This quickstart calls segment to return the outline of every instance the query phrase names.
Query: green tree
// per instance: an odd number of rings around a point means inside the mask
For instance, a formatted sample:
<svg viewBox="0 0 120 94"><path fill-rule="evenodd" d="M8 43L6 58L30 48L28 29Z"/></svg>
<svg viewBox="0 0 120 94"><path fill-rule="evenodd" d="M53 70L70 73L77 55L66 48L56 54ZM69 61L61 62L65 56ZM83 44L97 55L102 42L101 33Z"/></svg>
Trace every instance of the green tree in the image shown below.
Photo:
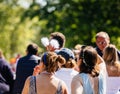
<svg viewBox="0 0 120 94"><path fill-rule="evenodd" d="M28 8L24 8L20 5L17 2L21 0L0 0L0 47L3 51L5 55L8 59L12 57L15 53L19 53L24 54L25 50L26 47L28 43L33 42L37 43L41 48L45 48L41 45L40 38L44 36L49 36L51 32L55 32L58 31L63 33L66 37L66 47L73 48L76 44L81 43L79 44L91 45L95 46L94 41L95 43L95 39L94 37L97 32L102 31L100 30L105 31L110 35L111 39L111 43L115 44L119 49L120 47L120 15L119 17L120 9L120 1L118 0L114 1L114 0L109 1L107 0L42 0L42 3L38 3L37 0L22 0L25 2L30 2L30 7Z"/></svg>
<svg viewBox="0 0 120 94"><path fill-rule="evenodd" d="M66 47L72 47L78 43L88 45L94 45L95 39L94 37L96 33L102 30L102 31L106 31L110 36L111 38L111 42L115 44L116 46L120 48L120 36L119 38L120 32L120 15L119 17L120 9L120 4L119 0L115 1L114 0L110 1L106 0L43 0L44 2L46 1L46 5L44 6L40 6L38 3L34 2L32 3L30 7L25 13L25 14L24 18L29 17L32 19L33 18L38 15L40 23L44 21L46 23L42 24L41 25L41 30L40 35L43 36L52 32L58 31L64 33L67 39ZM37 7L37 8L35 11L34 8Z"/></svg>
<svg viewBox="0 0 120 94"><path fill-rule="evenodd" d="M35 40L35 35L37 35L37 31L36 33L33 23L34 25L36 22L35 16L33 19L26 19L23 21L21 21L21 17L23 14L25 10L25 9L18 5L16 1L15 0L13 1L5 0L0 2L0 21L1 19L0 24L0 47L3 51L6 58L9 59L15 55L16 53L25 54L26 47L28 44L29 43L33 42L34 38Z"/></svg>

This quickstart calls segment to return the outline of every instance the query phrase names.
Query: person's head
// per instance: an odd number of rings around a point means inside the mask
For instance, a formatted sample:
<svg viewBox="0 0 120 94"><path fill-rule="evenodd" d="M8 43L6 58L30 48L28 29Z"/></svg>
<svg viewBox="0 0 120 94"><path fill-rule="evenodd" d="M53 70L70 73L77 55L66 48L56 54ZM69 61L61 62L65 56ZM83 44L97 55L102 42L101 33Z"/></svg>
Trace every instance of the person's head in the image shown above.
<svg viewBox="0 0 120 94"><path fill-rule="evenodd" d="M103 58L106 64L111 65L115 65L115 62L118 61L118 58L116 46L112 44L109 45L104 49L103 54Z"/></svg>
<svg viewBox="0 0 120 94"><path fill-rule="evenodd" d="M79 57L79 61L77 62L80 62L79 69L80 69L80 73L86 73L90 74L94 77L99 75L99 71L98 60L98 55L95 49L91 46L85 46L87 47L83 48L81 52Z"/></svg>
<svg viewBox="0 0 120 94"><path fill-rule="evenodd" d="M32 43L28 45L26 50L28 55L29 54L37 55L38 51L38 45L34 43Z"/></svg>
<svg viewBox="0 0 120 94"><path fill-rule="evenodd" d="M65 42L66 40L64 35L60 32L53 32L52 34L51 32L50 39L50 40L54 39L55 41L56 39L59 45L59 49L63 48L65 44Z"/></svg>
<svg viewBox="0 0 120 94"><path fill-rule="evenodd" d="M103 51L105 47L109 45L110 41L110 37L109 37L108 33L107 33L103 31L99 32L98 32L95 37L96 39L96 44L98 48L102 51Z"/></svg>
<svg viewBox="0 0 120 94"><path fill-rule="evenodd" d="M62 67L67 68L73 68L77 65L76 64L74 53L69 49L67 48L63 48L56 53L59 55L60 55L65 58L66 62L66 63L62 65Z"/></svg>
<svg viewBox="0 0 120 94"><path fill-rule="evenodd" d="M40 67L41 71L40 69L41 73L42 71L46 71L50 73L54 73L56 71L65 63L65 59L61 56L56 54L57 53L51 52L45 52L42 57L41 60L40 65L41 69Z"/></svg>
<svg viewBox="0 0 120 94"><path fill-rule="evenodd" d="M78 45L75 45L73 52L74 52L76 63L78 61L80 52L86 45L76 44Z"/></svg>
<svg viewBox="0 0 120 94"><path fill-rule="evenodd" d="M78 44L76 45L75 45L74 49L77 50L81 50L81 47L84 45Z"/></svg>

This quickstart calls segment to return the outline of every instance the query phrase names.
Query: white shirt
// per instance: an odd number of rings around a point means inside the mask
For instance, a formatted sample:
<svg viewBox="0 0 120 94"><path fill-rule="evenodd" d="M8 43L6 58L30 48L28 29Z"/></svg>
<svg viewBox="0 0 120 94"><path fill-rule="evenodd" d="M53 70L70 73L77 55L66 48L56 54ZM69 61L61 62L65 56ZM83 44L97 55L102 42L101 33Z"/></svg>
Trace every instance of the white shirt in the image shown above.
<svg viewBox="0 0 120 94"><path fill-rule="evenodd" d="M71 82L73 77L79 73L75 70L71 68L62 68L56 72L55 75L55 76L64 81L68 88L68 90L69 94L71 94Z"/></svg>

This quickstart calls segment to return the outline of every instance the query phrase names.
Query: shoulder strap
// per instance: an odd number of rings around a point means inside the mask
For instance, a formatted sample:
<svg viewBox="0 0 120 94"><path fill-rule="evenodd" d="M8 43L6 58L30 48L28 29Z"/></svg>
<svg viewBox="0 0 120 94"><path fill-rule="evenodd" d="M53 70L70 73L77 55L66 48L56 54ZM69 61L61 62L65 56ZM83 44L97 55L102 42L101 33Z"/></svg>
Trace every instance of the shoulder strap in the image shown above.
<svg viewBox="0 0 120 94"><path fill-rule="evenodd" d="M36 85L36 77L35 76L31 76L30 79L30 84L29 89L30 87L29 91L29 94L37 94Z"/></svg>
<svg viewBox="0 0 120 94"><path fill-rule="evenodd" d="M37 90L36 83L36 76L34 76L34 77L35 89L36 94L37 94Z"/></svg>
<svg viewBox="0 0 120 94"><path fill-rule="evenodd" d="M58 84L57 92L54 94L62 94L62 81L60 80Z"/></svg>

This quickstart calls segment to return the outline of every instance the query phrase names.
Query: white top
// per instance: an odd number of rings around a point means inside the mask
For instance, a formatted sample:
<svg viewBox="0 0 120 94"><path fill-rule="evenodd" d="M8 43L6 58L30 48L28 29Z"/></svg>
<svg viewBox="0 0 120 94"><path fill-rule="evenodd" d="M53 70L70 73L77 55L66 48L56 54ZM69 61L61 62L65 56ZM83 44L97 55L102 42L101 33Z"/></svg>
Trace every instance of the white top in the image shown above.
<svg viewBox="0 0 120 94"><path fill-rule="evenodd" d="M120 94L120 77L107 77L107 81L106 79L107 83L107 91L106 89L107 93L105 94Z"/></svg>
<svg viewBox="0 0 120 94"><path fill-rule="evenodd" d="M69 94L71 94L71 82L73 77L79 73L80 72L78 72L71 68L62 68L56 72L55 75L55 76L64 81L68 88L68 90Z"/></svg>

